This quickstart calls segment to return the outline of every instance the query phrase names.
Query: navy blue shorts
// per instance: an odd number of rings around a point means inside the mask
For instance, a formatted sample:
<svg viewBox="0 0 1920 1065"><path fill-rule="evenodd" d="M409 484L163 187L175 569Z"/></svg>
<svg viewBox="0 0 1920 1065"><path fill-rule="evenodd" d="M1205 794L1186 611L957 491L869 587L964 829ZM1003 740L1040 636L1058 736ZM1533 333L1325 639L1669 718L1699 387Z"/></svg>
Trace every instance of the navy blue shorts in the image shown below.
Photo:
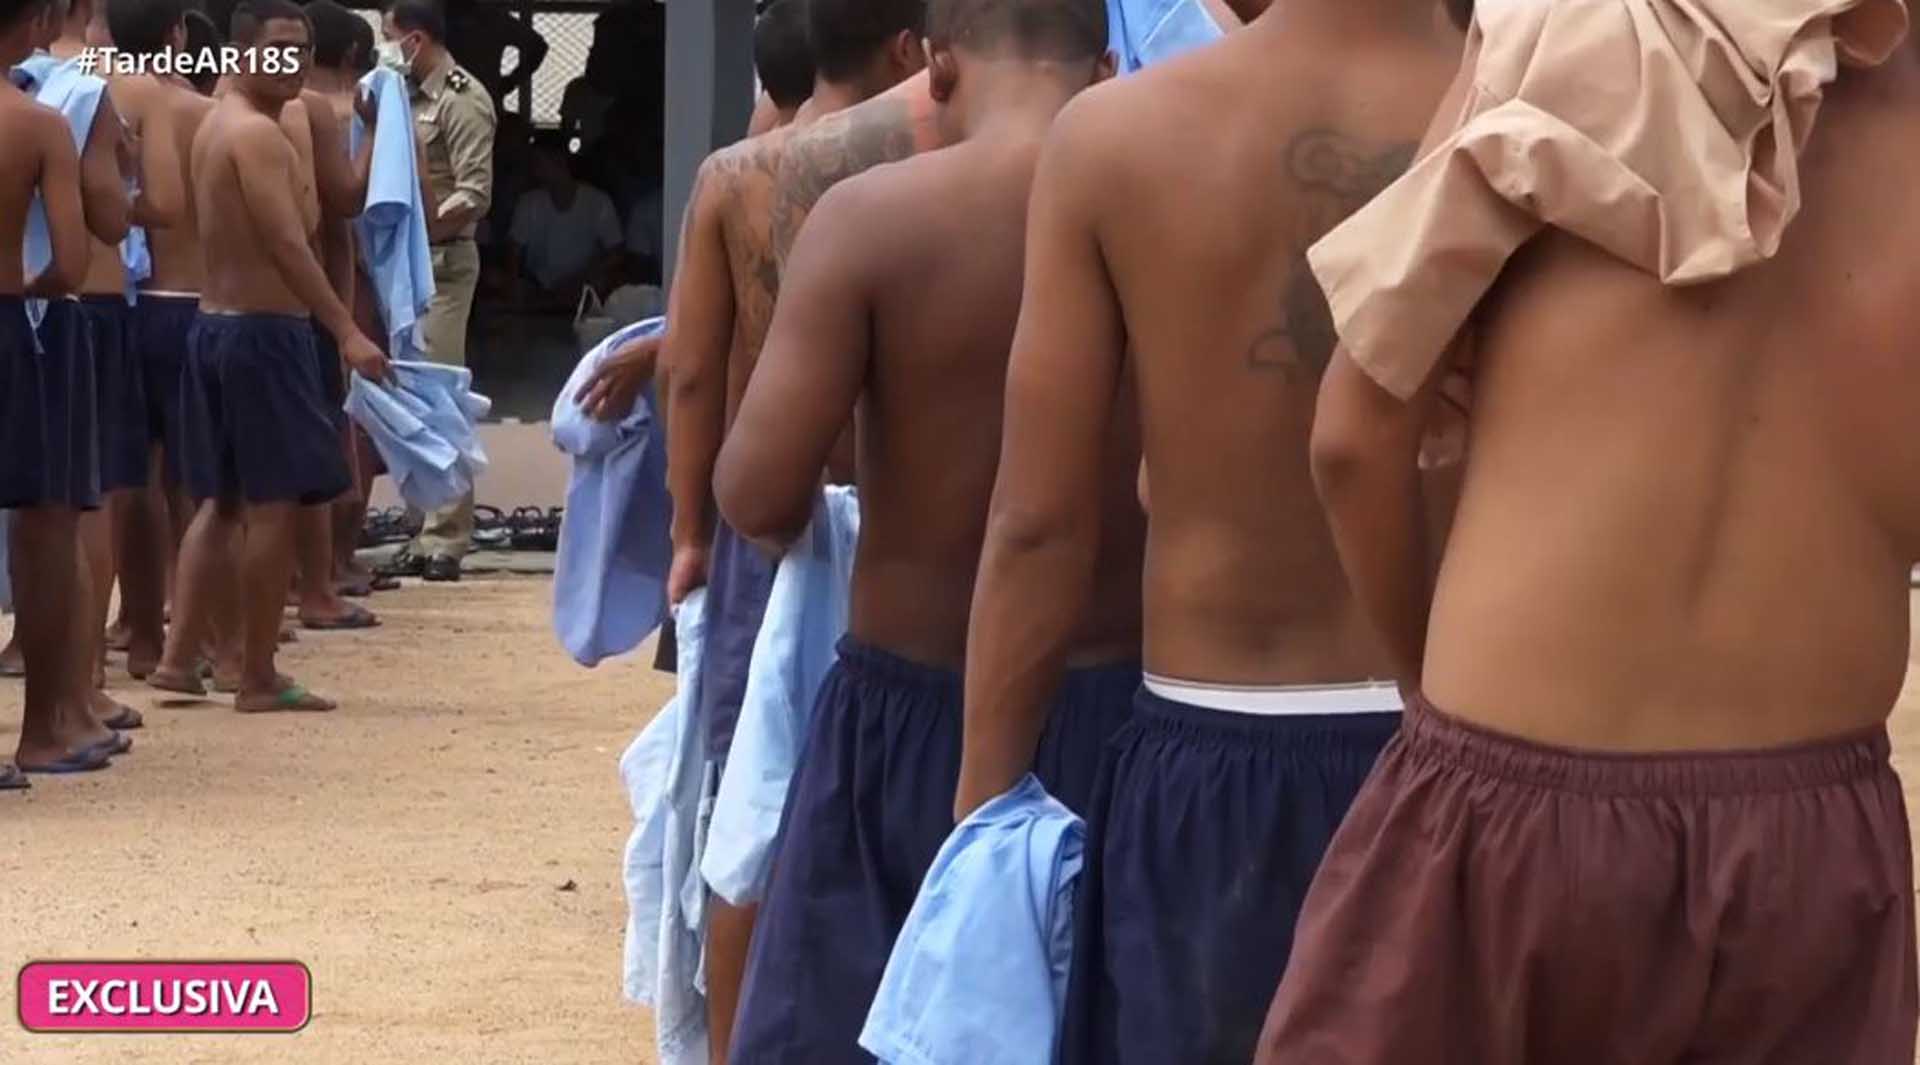
<svg viewBox="0 0 1920 1065"><path fill-rule="evenodd" d="M326 414L310 322L304 318L273 314L200 314L190 328L180 407L184 424L182 464L186 489L193 499L230 499L253 503L295 503L310 505L332 500L349 488L350 476L336 433Z"/></svg>
<svg viewBox="0 0 1920 1065"><path fill-rule="evenodd" d="M47 506L93 509L100 505L98 457L99 438L94 415L97 400L90 337L76 302L63 299L51 301L37 333L29 324L24 301L18 296L0 296L0 508L13 509Z"/></svg>
<svg viewBox="0 0 1920 1065"><path fill-rule="evenodd" d="M101 490L105 492L146 487L149 480L150 432L144 361L132 342L132 309L122 295L81 295L78 308L89 329L94 355Z"/></svg>
<svg viewBox="0 0 1920 1065"><path fill-rule="evenodd" d="M134 308L132 326L134 345L145 365L148 441L160 443L164 450L166 475L177 483L181 478L179 458L183 450L181 411L181 385L186 360L188 332L197 314L198 298L191 296L153 295L142 293Z"/></svg>
<svg viewBox="0 0 1920 1065"><path fill-rule="evenodd" d="M330 333L315 322L313 330L315 345L316 367L320 377L323 403L336 433L344 429L347 419L344 408L346 396L346 377L338 344Z"/></svg>
<svg viewBox="0 0 1920 1065"><path fill-rule="evenodd" d="M752 650L762 623L779 561L739 536L722 518L717 523L710 559L707 589L708 629L702 657L698 717L707 733L709 758L717 765L725 766L744 698Z"/></svg>
<svg viewBox="0 0 1920 1065"><path fill-rule="evenodd" d="M1231 713L1182 705L1141 690L1132 719L1108 747L1088 820L1087 860L1078 888L1074 955L1060 1050L1059 1065L1244 1065L1252 1060L1266 1014L1290 953L1296 919L1326 849L1383 747L1399 728L1399 713L1274 716Z"/></svg>
<svg viewBox="0 0 1920 1065"><path fill-rule="evenodd" d="M953 828L952 807L962 749L962 678L955 672L922 666L847 638L819 696L807 743L789 793L769 889L757 923L730 1060L737 1065L843 1065L874 1060L855 1045L885 965L926 872ZM1138 663L1069 672L1060 687L1034 770L1051 793L1071 807L1084 810L1106 740L1127 720L1140 679Z"/></svg>

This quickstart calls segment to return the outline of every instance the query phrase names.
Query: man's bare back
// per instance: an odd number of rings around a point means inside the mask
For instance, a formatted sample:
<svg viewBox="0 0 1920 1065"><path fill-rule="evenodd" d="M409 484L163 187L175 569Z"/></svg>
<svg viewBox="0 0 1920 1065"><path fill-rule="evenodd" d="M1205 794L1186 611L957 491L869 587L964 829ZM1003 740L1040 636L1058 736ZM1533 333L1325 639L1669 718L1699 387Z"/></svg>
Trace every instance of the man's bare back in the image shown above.
<svg viewBox="0 0 1920 1065"><path fill-rule="evenodd" d="M1673 290L1564 235L1541 239L1517 258L1479 313L1473 427L1463 496L1434 600L1423 685L1441 708L1505 732L1580 748L1642 750L1770 747L1877 725L1889 715L1908 665L1908 572L1920 553L1920 361L1913 357L1920 326L1920 270L1909 251L1920 235L1920 194L1907 177L1920 162L1920 46L1910 41L1884 68L1845 71L1826 96L1800 168L1804 206L1774 259L1713 285Z"/></svg>
<svg viewBox="0 0 1920 1065"><path fill-rule="evenodd" d="M214 101L191 90L188 85L144 78L125 80L149 83L137 86L130 85L123 95L128 109L145 115L148 109L164 107L172 111L167 127L174 140L183 197L183 216L178 225L152 228L148 232L151 272L142 287L165 292L199 293L205 268L200 249L196 204L192 191L190 164L194 140L201 125L214 108Z"/></svg>
<svg viewBox="0 0 1920 1065"><path fill-rule="evenodd" d="M194 197L206 267L201 306L210 313L274 313L305 316L309 311L280 275L267 248L274 234L263 229L243 186L269 182L297 192L291 204L299 214L299 231L311 239L319 220L318 202L310 195L312 182L303 178L299 155L277 122L248 105L239 93L224 96L204 122L194 141L190 171L194 176ZM241 167L254 172L254 180L243 183Z"/></svg>
<svg viewBox="0 0 1920 1065"><path fill-rule="evenodd" d="M1145 574L1147 668L1156 674L1219 683L1315 683L1387 676L1386 664L1346 583L1311 480L1306 451L1319 379L1336 343L1326 307L1304 259L1305 248L1403 172L1457 64L1461 37L1445 25L1362 49L1301 24L1268 18L1196 54L1102 86L1074 105L1075 134L1088 147L1084 170L1100 180L1075 190L1124 316L1125 337L1140 391L1146 466L1152 485L1152 529Z"/></svg>

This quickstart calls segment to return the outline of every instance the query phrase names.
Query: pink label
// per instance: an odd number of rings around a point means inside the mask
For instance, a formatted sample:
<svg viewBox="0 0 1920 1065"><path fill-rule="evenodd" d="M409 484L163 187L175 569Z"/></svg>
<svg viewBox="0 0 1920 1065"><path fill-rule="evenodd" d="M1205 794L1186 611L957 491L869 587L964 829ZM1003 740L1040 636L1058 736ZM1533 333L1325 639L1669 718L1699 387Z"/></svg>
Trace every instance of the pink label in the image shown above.
<svg viewBox="0 0 1920 1065"><path fill-rule="evenodd" d="M311 1016L311 973L300 962L80 962L46 961L27 964L19 974L17 1003L21 1026L34 1032L295 1032L306 1026Z"/></svg>

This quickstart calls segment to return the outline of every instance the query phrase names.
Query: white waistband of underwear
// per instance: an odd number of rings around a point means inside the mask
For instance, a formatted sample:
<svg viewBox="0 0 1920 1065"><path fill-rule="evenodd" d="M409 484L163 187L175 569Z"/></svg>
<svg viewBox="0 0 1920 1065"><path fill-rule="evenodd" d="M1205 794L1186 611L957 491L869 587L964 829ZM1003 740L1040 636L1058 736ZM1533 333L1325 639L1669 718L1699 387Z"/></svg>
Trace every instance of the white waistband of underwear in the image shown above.
<svg viewBox="0 0 1920 1065"><path fill-rule="evenodd" d="M1404 704L1397 685L1391 682L1368 682L1332 685L1269 686L1224 685L1167 678L1148 673L1143 676L1144 688L1161 698L1199 708L1252 715L1285 716L1401 712Z"/></svg>
<svg viewBox="0 0 1920 1065"><path fill-rule="evenodd" d="M193 299L197 301L200 297L200 293L155 289L142 288L137 290L139 296L180 299Z"/></svg>

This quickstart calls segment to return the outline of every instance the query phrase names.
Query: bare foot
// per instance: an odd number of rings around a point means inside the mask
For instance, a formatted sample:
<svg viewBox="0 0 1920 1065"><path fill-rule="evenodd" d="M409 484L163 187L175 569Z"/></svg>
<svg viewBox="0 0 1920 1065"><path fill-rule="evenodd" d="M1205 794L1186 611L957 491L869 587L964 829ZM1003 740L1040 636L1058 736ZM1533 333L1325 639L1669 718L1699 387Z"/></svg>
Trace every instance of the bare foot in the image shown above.
<svg viewBox="0 0 1920 1065"><path fill-rule="evenodd" d="M230 672L216 665L211 680L211 687L214 692L222 694L237 694L242 690L241 671L236 668ZM282 690L296 686L296 682L286 675L276 673L276 686Z"/></svg>
<svg viewBox="0 0 1920 1065"><path fill-rule="evenodd" d="M198 668L191 673L178 673L161 668L157 668L145 678L148 686L162 692L199 698L204 698L208 693L200 678Z"/></svg>
<svg viewBox="0 0 1920 1065"><path fill-rule="evenodd" d="M336 709L336 703L313 694L286 678L280 678L284 683L277 692L260 693L252 692L239 695L234 703L236 711L243 713L299 712L324 712Z"/></svg>
<svg viewBox="0 0 1920 1065"><path fill-rule="evenodd" d="M336 597L323 607L312 609L303 609L298 617L303 628L319 631L330 631L374 628L380 626L380 620L373 612Z"/></svg>

